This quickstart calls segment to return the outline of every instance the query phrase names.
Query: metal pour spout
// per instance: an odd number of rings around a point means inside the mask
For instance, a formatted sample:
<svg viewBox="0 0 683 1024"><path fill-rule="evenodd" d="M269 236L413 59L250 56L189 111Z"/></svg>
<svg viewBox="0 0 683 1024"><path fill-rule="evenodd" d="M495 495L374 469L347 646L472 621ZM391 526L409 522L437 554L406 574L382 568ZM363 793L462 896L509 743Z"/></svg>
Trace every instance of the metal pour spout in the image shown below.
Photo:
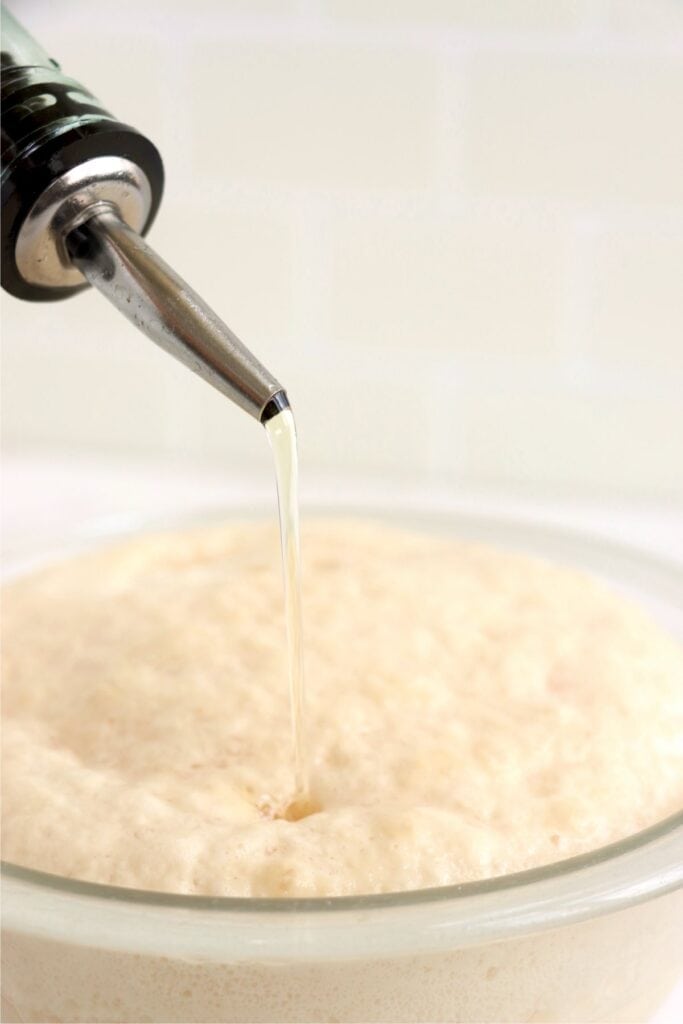
<svg viewBox="0 0 683 1024"><path fill-rule="evenodd" d="M121 219L113 208L105 206L67 236L66 245L71 260L91 285L98 289L109 301L149 338L261 422L265 422L289 405L285 391L279 383L258 361L229 328L186 282L167 265L142 238Z"/></svg>

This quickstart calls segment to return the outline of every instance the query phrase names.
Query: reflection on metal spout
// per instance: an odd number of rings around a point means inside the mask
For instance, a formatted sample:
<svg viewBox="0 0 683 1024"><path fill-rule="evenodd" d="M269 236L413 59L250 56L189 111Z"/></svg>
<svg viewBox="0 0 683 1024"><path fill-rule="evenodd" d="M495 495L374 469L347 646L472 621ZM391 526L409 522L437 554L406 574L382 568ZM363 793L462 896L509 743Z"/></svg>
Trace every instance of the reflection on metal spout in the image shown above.
<svg viewBox="0 0 683 1024"><path fill-rule="evenodd" d="M264 422L289 405L283 388L256 359L228 327L204 302L150 247L138 234L121 221L114 210L98 213L71 233L67 240L67 247L72 260L87 280L148 337L256 418Z"/></svg>
<svg viewBox="0 0 683 1024"><path fill-rule="evenodd" d="M261 416L261 422L265 425L268 421L281 412L290 408L290 405L285 391L283 390L273 396L263 409Z"/></svg>

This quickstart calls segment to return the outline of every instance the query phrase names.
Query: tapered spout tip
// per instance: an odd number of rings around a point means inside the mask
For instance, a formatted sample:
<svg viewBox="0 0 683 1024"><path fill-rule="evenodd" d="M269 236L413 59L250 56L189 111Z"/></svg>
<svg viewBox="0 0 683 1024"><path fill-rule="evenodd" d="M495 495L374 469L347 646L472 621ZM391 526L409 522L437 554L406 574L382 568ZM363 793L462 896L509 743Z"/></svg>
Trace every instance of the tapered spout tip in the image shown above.
<svg viewBox="0 0 683 1024"><path fill-rule="evenodd" d="M113 212L98 212L70 234L67 242L72 260L87 280L147 336L258 420L265 422L289 406L284 389L207 304L151 248L145 241Z"/></svg>
<svg viewBox="0 0 683 1024"><path fill-rule="evenodd" d="M279 413L291 407L284 389L275 393L270 399L264 407L260 417L261 423L265 424L269 420Z"/></svg>

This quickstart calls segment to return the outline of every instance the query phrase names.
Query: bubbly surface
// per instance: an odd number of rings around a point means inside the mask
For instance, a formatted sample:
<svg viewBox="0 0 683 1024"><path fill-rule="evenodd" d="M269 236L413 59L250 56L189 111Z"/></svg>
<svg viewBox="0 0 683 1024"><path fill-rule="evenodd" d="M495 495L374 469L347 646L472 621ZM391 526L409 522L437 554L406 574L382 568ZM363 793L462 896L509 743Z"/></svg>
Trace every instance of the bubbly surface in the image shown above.
<svg viewBox="0 0 683 1024"><path fill-rule="evenodd" d="M7 585L3 594L4 858L27 866L96 882L175 892L248 896L339 895L415 889L495 876L563 859L639 831L683 805L683 651L646 616L587 576L523 556L401 531L380 523L317 521L303 531L303 592L313 813L288 821L293 782L281 572L276 529L250 524L147 536L46 569Z"/></svg>

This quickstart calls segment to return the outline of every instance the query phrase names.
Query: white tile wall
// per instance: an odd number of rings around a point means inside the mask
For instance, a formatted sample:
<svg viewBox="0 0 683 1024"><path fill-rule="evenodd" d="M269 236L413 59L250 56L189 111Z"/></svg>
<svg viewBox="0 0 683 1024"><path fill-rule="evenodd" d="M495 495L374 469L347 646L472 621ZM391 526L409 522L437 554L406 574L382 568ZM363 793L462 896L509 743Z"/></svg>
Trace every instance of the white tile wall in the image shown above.
<svg viewBox="0 0 683 1024"><path fill-rule="evenodd" d="M651 228L618 228L611 226L593 237L593 271L589 286L590 310L585 337L585 355L607 366L621 366L620 374L632 371L650 374L655 383L665 375L683 389L683 232Z"/></svg>
<svg viewBox="0 0 683 1024"><path fill-rule="evenodd" d="M423 351L484 352L493 356L513 350L542 359L552 358L561 285L562 240L553 217L527 218L466 210L457 213L383 216L338 215L328 228L330 257L329 335L337 345L377 346L400 357L407 348Z"/></svg>
<svg viewBox="0 0 683 1024"><path fill-rule="evenodd" d="M677 0L510 0L232 0L119 0L115 8L82 0L15 0L14 11L74 77L82 79L114 112L148 132L165 155L167 194L150 240L195 285L284 382L295 401L305 472L317 469L399 474L440 482L564 488L568 491L683 496L683 5ZM156 453L159 458L268 468L269 453L256 425L139 336L94 294L50 306L3 301L4 439L6 447Z"/></svg>
<svg viewBox="0 0 683 1024"><path fill-rule="evenodd" d="M580 489L605 494L606 485L624 491L632 490L634 475L644 491L677 490L683 477L683 446L680 442L680 396L670 395L663 399L630 392L603 399L599 390L536 388L500 384L496 387L451 389L450 419L444 431L439 461L448 464L452 437L465 453L463 472L484 482L514 484L523 480L538 480L566 492L569 482ZM515 425L512 431L501 425L500 408Z"/></svg>
<svg viewBox="0 0 683 1024"><path fill-rule="evenodd" d="M683 133L679 129L683 88L683 61L680 54L641 52L602 52L594 45L585 52L515 52L469 53L470 75L464 131L463 177L465 190L477 196L548 197L607 205L617 201L654 204L678 203L682 197Z"/></svg>
<svg viewBox="0 0 683 1024"><path fill-rule="evenodd" d="M410 24L435 23L471 30L500 31L542 31L546 29L563 29L579 26L584 18L587 4L580 0L473 0L394 0L389 4L384 0L329 0L324 6L341 19L364 19L383 23L389 18Z"/></svg>
<svg viewBox="0 0 683 1024"><path fill-rule="evenodd" d="M435 112L436 68L432 55L345 41L303 41L288 39L269 44L253 40L246 47L242 38L208 40L197 36L187 55L195 69L188 109L188 141L194 153L201 154L216 131L221 135L217 162L209 169L212 175L257 185L271 183L301 188L426 189L430 187L436 140Z"/></svg>

